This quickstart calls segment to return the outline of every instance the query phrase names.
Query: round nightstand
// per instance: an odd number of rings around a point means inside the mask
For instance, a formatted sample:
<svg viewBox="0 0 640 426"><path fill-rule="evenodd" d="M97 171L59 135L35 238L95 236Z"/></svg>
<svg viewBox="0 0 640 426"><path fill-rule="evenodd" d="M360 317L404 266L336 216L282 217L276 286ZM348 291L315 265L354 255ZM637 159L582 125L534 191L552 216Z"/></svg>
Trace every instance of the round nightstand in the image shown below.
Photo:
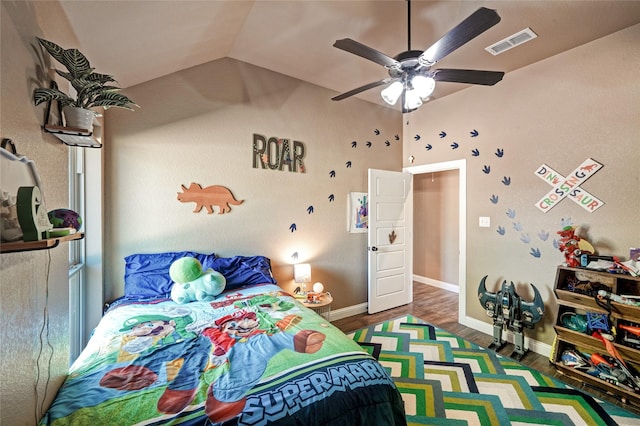
<svg viewBox="0 0 640 426"><path fill-rule="evenodd" d="M329 292L320 293L319 297L312 301L311 302L309 298L303 302L304 306L305 306L313 310L317 313L322 316L328 321L330 321L330 315L331 305L333 301L333 298ZM309 294L315 294L314 292Z"/></svg>

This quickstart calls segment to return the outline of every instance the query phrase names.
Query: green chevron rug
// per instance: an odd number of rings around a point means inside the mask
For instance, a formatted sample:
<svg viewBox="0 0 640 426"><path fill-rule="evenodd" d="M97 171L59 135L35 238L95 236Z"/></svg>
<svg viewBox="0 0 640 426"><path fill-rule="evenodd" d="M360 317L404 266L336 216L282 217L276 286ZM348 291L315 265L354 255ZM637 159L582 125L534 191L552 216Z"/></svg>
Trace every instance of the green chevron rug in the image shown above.
<svg viewBox="0 0 640 426"><path fill-rule="evenodd" d="M350 334L352 338L379 360L392 376L403 397L409 425L604 425L640 425L640 419L633 414L614 405L597 399L560 381L529 368L514 360L502 356L411 316L406 316L365 328Z"/></svg>

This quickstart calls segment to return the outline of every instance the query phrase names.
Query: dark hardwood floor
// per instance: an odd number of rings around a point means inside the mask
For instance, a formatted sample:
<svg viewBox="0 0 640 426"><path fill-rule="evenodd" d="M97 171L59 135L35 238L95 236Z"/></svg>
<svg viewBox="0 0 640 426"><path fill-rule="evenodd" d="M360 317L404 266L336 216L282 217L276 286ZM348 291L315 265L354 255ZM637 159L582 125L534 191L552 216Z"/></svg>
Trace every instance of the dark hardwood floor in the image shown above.
<svg viewBox="0 0 640 426"><path fill-rule="evenodd" d="M414 301L407 305L370 315L365 313L333 321L334 325L345 333L349 333L365 327L405 315L412 315L443 329L448 331L486 348L491 344L493 337L458 323L458 294L425 284L414 282ZM614 397L558 372L545 356L532 352L528 352L521 361L524 365L556 378L577 388L583 388L587 392L599 398L624 408L640 416L640 409L625 403ZM510 342L497 353L509 358L515 347Z"/></svg>

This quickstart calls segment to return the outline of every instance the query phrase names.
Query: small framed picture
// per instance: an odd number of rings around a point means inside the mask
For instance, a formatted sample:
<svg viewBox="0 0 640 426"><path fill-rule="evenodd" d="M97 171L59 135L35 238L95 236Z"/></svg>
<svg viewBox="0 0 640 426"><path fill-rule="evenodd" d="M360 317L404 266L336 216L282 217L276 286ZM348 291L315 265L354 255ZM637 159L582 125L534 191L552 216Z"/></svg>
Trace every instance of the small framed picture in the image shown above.
<svg viewBox="0 0 640 426"><path fill-rule="evenodd" d="M348 196L348 217L347 230L351 233L364 233L368 232L368 194L365 192L350 192Z"/></svg>

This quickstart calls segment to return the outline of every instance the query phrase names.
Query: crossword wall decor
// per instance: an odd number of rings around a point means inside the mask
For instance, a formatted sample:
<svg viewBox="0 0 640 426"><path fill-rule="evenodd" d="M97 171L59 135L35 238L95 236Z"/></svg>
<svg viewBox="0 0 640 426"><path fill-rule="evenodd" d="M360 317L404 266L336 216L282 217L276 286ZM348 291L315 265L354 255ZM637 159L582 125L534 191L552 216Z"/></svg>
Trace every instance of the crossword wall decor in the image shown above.
<svg viewBox="0 0 640 426"><path fill-rule="evenodd" d="M593 212L602 206L605 203L579 186L583 183L604 166L589 157L566 178L545 164L539 167L535 172L536 175L553 187L553 188L536 203L536 207L543 212L547 212L565 198L567 197L589 212Z"/></svg>
<svg viewBox="0 0 640 426"><path fill-rule="evenodd" d="M284 171L285 167L291 172L305 173L304 159L305 155L305 146L303 142L297 141L290 142L289 139L285 139L274 137L266 138L265 136L253 133L253 168L257 168Z"/></svg>

